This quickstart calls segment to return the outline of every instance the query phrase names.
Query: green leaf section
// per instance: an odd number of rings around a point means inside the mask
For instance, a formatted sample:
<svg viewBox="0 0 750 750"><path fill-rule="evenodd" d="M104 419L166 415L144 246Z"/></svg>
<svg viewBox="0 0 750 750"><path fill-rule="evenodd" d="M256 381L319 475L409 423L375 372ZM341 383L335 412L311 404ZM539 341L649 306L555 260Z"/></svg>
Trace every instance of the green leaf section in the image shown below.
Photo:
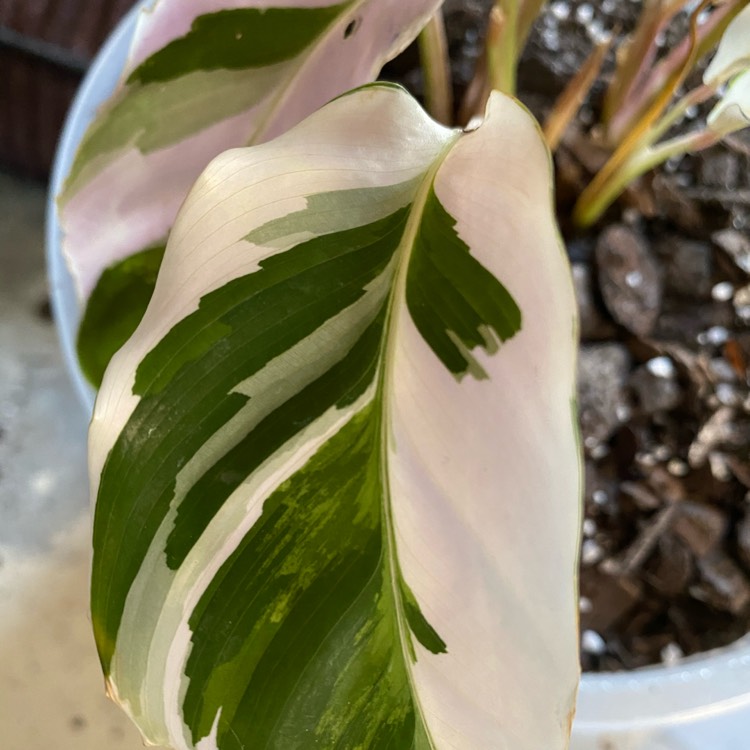
<svg viewBox="0 0 750 750"><path fill-rule="evenodd" d="M350 3L310 8L243 8L220 11L200 16L195 19L188 34L171 42L146 60L132 72L128 79L129 84L139 83L144 84L169 81L195 71L208 71L220 69L234 70L269 66L296 56L315 39L333 22Z"/></svg>
<svg viewBox="0 0 750 750"><path fill-rule="evenodd" d="M284 750L321 748L430 748L416 713L408 680L397 613L401 607L392 584L381 511L380 405L377 400L348 423L305 466L266 500L261 518L222 569L191 618L194 644L186 672L190 680L183 711L194 743L209 733L220 707L219 748L263 747ZM369 352L371 362L377 358L377 347Z"/></svg>
<svg viewBox="0 0 750 750"><path fill-rule="evenodd" d="M77 337L77 352L82 371L91 384L97 389L100 385L106 368L115 352L128 340L139 324L151 298L166 245L161 244L140 252L105 270L88 300Z"/></svg>
<svg viewBox="0 0 750 750"><path fill-rule="evenodd" d="M398 577L399 593L405 618L412 633L422 645L434 654L447 653L447 645L426 619L422 613L416 598L406 582L403 576L399 571ZM409 640L409 649L412 660L416 662L416 655L410 638Z"/></svg>
<svg viewBox="0 0 750 750"><path fill-rule="evenodd" d="M145 155L175 144L223 119L231 117L245 111L261 100L280 80L286 69L283 65L261 71L225 71L214 73L196 72L164 85L137 86L123 90L102 117L94 122L84 137L65 185L65 191L60 200L64 204L86 176L90 167L93 170L110 155L132 145Z"/></svg>
<svg viewBox="0 0 750 750"><path fill-rule="evenodd" d="M470 253L470 249L455 230L456 221L442 206L432 188L427 198L407 277L406 295L408 307L415 324L427 343L448 369L458 377L469 373L479 379L488 377L471 352L479 347L491 354L498 350L498 345L514 336L521 329L522 317L520 309L506 288Z"/></svg>
<svg viewBox="0 0 750 750"><path fill-rule="evenodd" d="M263 261L261 271L239 278L202 298L199 309L176 325L143 361L137 371L134 392L142 398L109 455L101 479L94 525L95 557L92 584L92 615L105 673L109 666L127 594L150 544L175 495L176 478L184 464L247 403L248 397L234 391L237 386L363 296L365 287L386 270L402 236L408 210L404 209L380 221L340 234L315 239ZM193 492L183 499L167 549L170 566L177 566L232 491L266 458L269 453L336 402L336 395L323 388L325 399L306 404L311 413L294 415L298 421L267 421L274 438L267 437L251 460L240 456L240 466L231 471L226 465L233 455L216 458L222 471L207 470ZM250 432L247 449L258 449Z"/></svg>
<svg viewBox="0 0 750 750"><path fill-rule="evenodd" d="M225 505L257 469L284 460L297 436L334 409L340 412L372 393L357 413L264 501L261 515L212 580L190 617L192 639L183 704L184 718L195 742L210 734L220 710L218 741L220 750L261 747L289 750L313 748L432 749L410 680L410 661L417 659L413 638L436 655L450 648L428 622L400 571L390 521L383 395L388 306L404 302L393 298L396 265L408 262L406 301L417 326L439 359L453 374L477 373L469 350L511 337L520 327L520 312L507 291L471 255L454 230L455 223L430 190L425 205L407 206L366 225L318 236L261 261L260 269L202 297L198 310L179 322L141 362L133 390L141 399L109 455L102 474L95 516L92 615L102 665L109 672L126 600L151 543L175 502L177 514L165 548L167 566L176 571ZM376 295L353 343L343 344L341 336L323 336L332 365L291 389L283 373L275 387L285 393L272 410L247 420L245 431L227 450L209 459L178 498L177 485L181 470L220 432L269 394L249 395L239 388L369 295ZM299 215L291 214L288 226L265 227L276 238L305 231ZM419 231L411 244L415 212Z"/></svg>

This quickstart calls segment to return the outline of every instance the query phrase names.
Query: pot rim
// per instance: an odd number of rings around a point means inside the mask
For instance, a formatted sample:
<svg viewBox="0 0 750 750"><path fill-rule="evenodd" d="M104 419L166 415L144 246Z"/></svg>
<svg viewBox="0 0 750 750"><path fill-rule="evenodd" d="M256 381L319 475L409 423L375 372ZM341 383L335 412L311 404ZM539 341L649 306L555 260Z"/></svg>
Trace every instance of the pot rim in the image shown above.
<svg viewBox="0 0 750 750"><path fill-rule="evenodd" d="M655 665L619 673L584 673L581 683L576 717L573 727L573 736L610 732L643 730L694 722L741 710L750 711L750 634L729 645L683 659L671 666Z"/></svg>

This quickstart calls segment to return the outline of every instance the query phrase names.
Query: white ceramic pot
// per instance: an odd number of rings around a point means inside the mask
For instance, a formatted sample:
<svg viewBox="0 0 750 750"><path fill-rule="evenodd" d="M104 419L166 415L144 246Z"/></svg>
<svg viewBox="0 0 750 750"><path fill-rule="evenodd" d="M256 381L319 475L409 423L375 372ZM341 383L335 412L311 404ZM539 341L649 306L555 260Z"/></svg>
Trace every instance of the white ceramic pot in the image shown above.
<svg viewBox="0 0 750 750"><path fill-rule="evenodd" d="M95 391L84 377L79 367L75 347L81 308L75 289L73 279L64 261L61 250L61 232L55 200L70 169L79 143L98 108L114 90L126 61L139 7L147 3L142 0L126 16L111 35L96 57L77 94L67 117L58 146L50 182L47 209L46 234L46 253L52 308L66 365L77 394L88 414L93 411Z"/></svg>
<svg viewBox="0 0 750 750"><path fill-rule="evenodd" d="M733 646L686 660L677 666L648 668L619 674L583 675L576 719L574 723L572 750L750 750L750 637ZM60 253L60 228L53 198L70 168L77 145L97 108L114 89L125 61L136 18L137 7L122 22L98 55L75 100L61 138L51 181L47 228L47 255L53 309L68 369L84 408L91 414L95 393L82 376L75 354L75 337L81 311L72 280Z"/></svg>

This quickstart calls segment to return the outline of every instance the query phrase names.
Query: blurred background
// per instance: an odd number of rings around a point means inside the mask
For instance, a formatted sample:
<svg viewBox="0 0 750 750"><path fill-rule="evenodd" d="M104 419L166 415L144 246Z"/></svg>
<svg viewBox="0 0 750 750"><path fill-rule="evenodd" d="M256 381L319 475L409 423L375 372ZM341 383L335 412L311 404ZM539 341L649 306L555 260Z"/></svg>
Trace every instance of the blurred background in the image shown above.
<svg viewBox="0 0 750 750"><path fill-rule="evenodd" d="M44 255L44 223L47 181L59 133L71 100L94 55L115 24L132 5L132 0L0 0L0 748L6 750L128 750L142 747L138 733L104 695L103 682L90 632L88 613L89 538L90 523L86 471L86 410L76 398L64 368L49 307Z"/></svg>
<svg viewBox="0 0 750 750"><path fill-rule="evenodd" d="M114 26L133 4L134 0L0 0L0 163L6 171L44 181L48 175L59 133L72 98L93 57Z"/></svg>

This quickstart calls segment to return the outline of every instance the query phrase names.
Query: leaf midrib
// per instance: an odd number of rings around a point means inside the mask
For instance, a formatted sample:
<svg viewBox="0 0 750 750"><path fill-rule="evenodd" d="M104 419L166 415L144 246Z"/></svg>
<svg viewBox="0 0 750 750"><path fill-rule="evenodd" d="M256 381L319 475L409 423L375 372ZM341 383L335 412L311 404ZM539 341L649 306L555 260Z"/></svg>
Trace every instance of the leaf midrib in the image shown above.
<svg viewBox="0 0 750 750"><path fill-rule="evenodd" d="M290 65L290 74L282 85L278 86L274 97L269 102L248 140L246 146L252 146L263 142L265 138L265 133L276 113L280 109L301 72L305 67L313 50L318 49L321 44L327 42L333 29L337 27L344 15L354 11L373 0L354 0L344 5L340 14L334 18L315 41L313 42L298 55L295 62Z"/></svg>
<svg viewBox="0 0 750 750"><path fill-rule="evenodd" d="M398 583L399 567L392 513L387 457L390 426L388 418L389 410L389 394L393 386L393 365L396 331L400 317L406 306L406 281L411 257L424 214L424 210L436 176L443 162L460 136L461 131L455 131L453 136L446 144L423 179L412 204L403 236L395 253L397 264L393 285L388 300L384 328L381 364L375 396L380 406L378 417L380 471L382 488L382 509L384 533L384 544L388 558L390 583L396 611L395 615L404 664L415 711L422 724L431 749L439 750L433 738L413 679L407 640L410 636Z"/></svg>

